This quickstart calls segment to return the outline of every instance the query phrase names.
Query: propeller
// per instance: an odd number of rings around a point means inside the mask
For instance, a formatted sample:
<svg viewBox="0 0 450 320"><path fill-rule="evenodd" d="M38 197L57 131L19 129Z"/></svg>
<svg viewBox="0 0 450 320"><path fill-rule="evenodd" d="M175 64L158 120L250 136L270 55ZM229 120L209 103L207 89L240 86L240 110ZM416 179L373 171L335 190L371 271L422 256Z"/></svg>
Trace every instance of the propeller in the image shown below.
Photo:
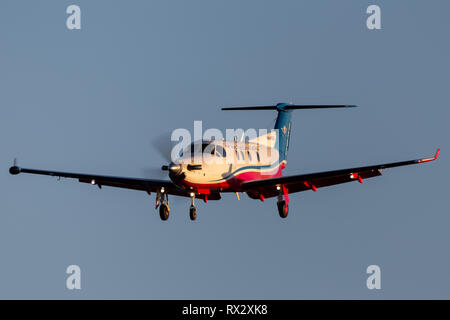
<svg viewBox="0 0 450 320"><path fill-rule="evenodd" d="M173 143L171 140L171 135L169 132L165 132L156 136L151 140L151 144L153 148L161 157L166 163L170 163L171 159L171 153L173 145Z"/></svg>
<svg viewBox="0 0 450 320"><path fill-rule="evenodd" d="M153 148L161 157L164 161L165 164L158 168L156 167L147 167L143 169L143 174L150 176L150 175L154 176L156 175L166 177L168 173L171 179L182 179L183 176L181 166L173 163L171 157L173 146L175 142L171 141L171 132L164 132L154 137L151 141L151 144ZM192 169L195 170L200 170L198 169Z"/></svg>
<svg viewBox="0 0 450 320"><path fill-rule="evenodd" d="M161 167L155 166L148 166L141 168L141 173L143 177L151 179L152 178L165 178L167 177L167 173L161 170Z"/></svg>
<svg viewBox="0 0 450 320"><path fill-rule="evenodd" d="M173 142L171 140L171 132L167 131L159 134L155 136L150 140L150 144L152 151L159 155L163 163L169 164L171 161L171 151L173 146ZM146 178L167 178L168 172L163 172L169 169L167 164L162 167L168 167L165 169L160 166L156 165L141 167L141 174Z"/></svg>

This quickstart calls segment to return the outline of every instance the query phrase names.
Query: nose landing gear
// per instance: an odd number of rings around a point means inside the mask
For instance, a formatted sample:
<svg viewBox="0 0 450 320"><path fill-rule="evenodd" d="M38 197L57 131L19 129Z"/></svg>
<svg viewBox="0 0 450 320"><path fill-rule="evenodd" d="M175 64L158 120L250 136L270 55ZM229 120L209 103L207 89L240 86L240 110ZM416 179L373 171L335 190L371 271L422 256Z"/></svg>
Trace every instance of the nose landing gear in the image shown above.
<svg viewBox="0 0 450 320"><path fill-rule="evenodd" d="M197 216L197 211L196 207L194 203L195 197L195 193L191 193L191 205L189 209L189 216L192 221L196 220Z"/></svg>
<svg viewBox="0 0 450 320"><path fill-rule="evenodd" d="M192 221L196 220L197 214L197 210L195 206L193 205L191 205L189 210L189 214L190 218Z"/></svg>

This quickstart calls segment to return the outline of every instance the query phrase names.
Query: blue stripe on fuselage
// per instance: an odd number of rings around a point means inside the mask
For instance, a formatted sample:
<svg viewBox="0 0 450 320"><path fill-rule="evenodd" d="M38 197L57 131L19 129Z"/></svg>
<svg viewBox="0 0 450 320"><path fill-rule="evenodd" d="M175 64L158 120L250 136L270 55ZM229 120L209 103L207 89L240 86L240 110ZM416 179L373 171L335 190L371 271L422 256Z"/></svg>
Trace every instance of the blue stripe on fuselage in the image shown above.
<svg viewBox="0 0 450 320"><path fill-rule="evenodd" d="M261 170L264 169L276 168L281 162L276 162L270 165L266 165L260 166L254 165L242 167L229 174L225 177L220 179L214 180L210 180L210 182L217 182L226 180L233 177L235 174L241 171L249 169Z"/></svg>

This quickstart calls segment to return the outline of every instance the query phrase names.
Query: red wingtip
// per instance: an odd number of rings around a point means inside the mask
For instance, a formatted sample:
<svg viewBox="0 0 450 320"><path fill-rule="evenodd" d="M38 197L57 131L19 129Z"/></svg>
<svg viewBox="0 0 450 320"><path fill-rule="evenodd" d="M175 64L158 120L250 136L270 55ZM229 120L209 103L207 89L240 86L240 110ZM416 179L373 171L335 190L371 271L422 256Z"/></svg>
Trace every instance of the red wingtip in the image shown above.
<svg viewBox="0 0 450 320"><path fill-rule="evenodd" d="M429 158L418 160L418 163L422 163L436 160L438 158L440 150L440 148L438 148L436 152L434 157L433 158Z"/></svg>

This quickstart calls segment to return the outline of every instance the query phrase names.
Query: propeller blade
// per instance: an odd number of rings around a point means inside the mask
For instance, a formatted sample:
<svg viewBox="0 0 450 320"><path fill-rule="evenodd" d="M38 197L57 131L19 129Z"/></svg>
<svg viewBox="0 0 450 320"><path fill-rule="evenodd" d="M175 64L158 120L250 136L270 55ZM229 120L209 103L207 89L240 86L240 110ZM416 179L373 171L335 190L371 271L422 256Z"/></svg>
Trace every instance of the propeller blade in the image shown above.
<svg viewBox="0 0 450 320"><path fill-rule="evenodd" d="M173 143L171 140L171 134L169 133L161 133L155 137L151 140L151 144L154 150L156 150L160 156L164 159L164 162L169 163L171 160L171 153L173 145Z"/></svg>
<svg viewBox="0 0 450 320"><path fill-rule="evenodd" d="M167 176L167 172L162 171L160 167L155 166L153 167L145 167L141 169L141 173L143 177L151 179L152 178L166 178Z"/></svg>

